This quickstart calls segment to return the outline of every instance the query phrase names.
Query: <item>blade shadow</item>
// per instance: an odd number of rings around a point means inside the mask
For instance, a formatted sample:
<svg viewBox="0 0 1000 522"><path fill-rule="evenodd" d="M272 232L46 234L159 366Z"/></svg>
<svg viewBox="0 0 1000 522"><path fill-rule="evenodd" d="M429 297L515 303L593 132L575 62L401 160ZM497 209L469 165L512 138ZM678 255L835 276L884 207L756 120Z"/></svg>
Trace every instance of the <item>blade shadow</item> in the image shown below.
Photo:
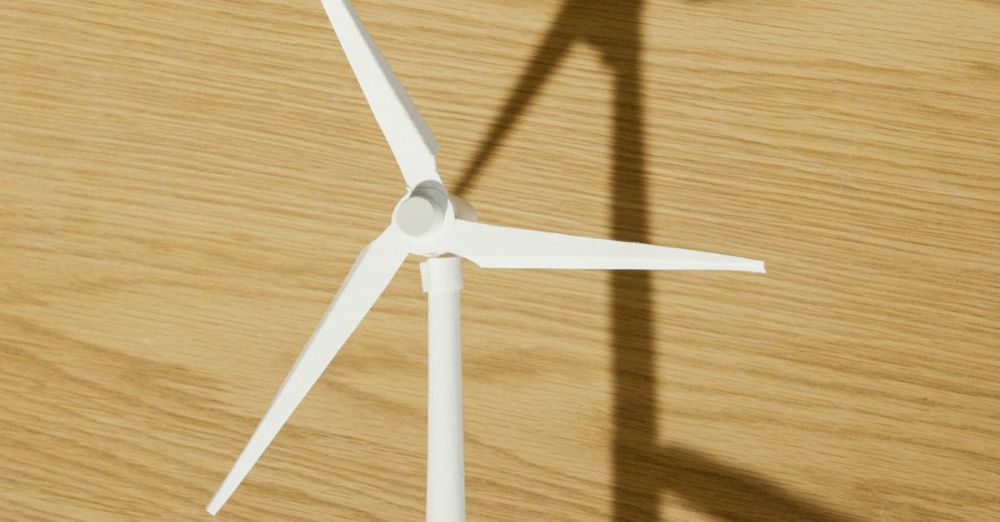
<svg viewBox="0 0 1000 522"><path fill-rule="evenodd" d="M726 465L690 449L660 445L657 430L657 406L651 276L645 271L615 271L612 277L612 305L615 394L614 413L614 449L613 520L620 522L655 520L660 516L663 494L669 490L703 512L725 520L807 520L834 522L853 518L802 499L764 477ZM500 112L453 191L460 196L469 192L517 121L521 117L569 49L578 41L595 47L613 76L613 218L611 236L620 241L650 242L646 180L645 129L642 86L640 25L643 0L567 0L504 104Z"/></svg>

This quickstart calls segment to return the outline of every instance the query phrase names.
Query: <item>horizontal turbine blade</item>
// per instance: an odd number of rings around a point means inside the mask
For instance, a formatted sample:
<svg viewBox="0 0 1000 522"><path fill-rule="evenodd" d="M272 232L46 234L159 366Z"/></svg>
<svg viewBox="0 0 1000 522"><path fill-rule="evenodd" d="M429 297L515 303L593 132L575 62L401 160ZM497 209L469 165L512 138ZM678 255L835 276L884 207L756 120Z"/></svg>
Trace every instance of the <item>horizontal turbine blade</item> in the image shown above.
<svg viewBox="0 0 1000 522"><path fill-rule="evenodd" d="M390 227L360 253L344 282L311 338L303 349L246 446L206 508L214 516L233 493L355 329L377 300L409 253L396 236L396 231Z"/></svg>
<svg viewBox="0 0 1000 522"><path fill-rule="evenodd" d="M484 268L588 269L637 270L726 270L764 273L763 261L712 253L646 244L585 237L484 224L458 219L455 224L452 239L446 251L468 259Z"/></svg>
<svg viewBox="0 0 1000 522"><path fill-rule="evenodd" d="M407 185L411 188L426 180L440 181L436 168L437 141L388 63L364 27L357 14L348 0L323 0L322 3L361 88L400 168Z"/></svg>

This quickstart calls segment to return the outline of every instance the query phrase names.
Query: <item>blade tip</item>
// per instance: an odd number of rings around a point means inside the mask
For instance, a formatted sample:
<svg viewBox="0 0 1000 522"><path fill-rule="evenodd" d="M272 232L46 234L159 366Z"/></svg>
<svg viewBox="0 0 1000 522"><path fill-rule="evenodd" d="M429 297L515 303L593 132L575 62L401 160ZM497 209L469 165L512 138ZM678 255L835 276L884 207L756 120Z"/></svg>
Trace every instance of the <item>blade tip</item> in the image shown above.
<svg viewBox="0 0 1000 522"><path fill-rule="evenodd" d="M217 499L213 498L204 509L212 516L215 517L222 507L224 502L225 501L221 502Z"/></svg>

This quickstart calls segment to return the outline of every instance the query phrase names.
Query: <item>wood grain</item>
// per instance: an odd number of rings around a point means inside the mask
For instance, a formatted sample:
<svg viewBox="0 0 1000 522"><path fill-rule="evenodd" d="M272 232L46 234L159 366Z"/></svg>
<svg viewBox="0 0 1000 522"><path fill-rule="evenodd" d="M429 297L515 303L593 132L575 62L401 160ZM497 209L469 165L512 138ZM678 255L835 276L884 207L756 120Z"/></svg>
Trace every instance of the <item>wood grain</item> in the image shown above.
<svg viewBox="0 0 1000 522"><path fill-rule="evenodd" d="M694 273L630 274L467 270L464 306L469 520L999 520L1000 501L1000 3L984 0L614 1L357 0L356 6L440 140L442 176L490 222L717 251L767 259L769 275ZM0 520L195 520L247 438L360 248L383 227L403 185L317 1L30 0L0 6ZM420 520L423 516L426 393L425 311L415 262L406 266L222 514L220 520Z"/></svg>

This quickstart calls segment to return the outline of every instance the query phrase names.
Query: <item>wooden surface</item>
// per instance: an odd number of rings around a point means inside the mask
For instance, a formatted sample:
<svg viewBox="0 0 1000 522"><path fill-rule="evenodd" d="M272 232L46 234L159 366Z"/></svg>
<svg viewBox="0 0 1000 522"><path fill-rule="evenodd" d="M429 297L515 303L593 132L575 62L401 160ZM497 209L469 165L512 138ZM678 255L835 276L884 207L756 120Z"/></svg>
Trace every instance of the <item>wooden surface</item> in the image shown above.
<svg viewBox="0 0 1000 522"><path fill-rule="evenodd" d="M357 0L357 8L439 138L441 176L489 222L703 249L766 259L770 274L486 271L467 264L464 300L468 507L470 521L571 520L999 520L1000 504L1000 3L990 0L611 1ZM197 520L362 246L384 226L403 184L317 1L31 0L0 4L0 520ZM423 516L425 433L425 307L416 262L409 262L221 515L220 520L420 520Z"/></svg>

